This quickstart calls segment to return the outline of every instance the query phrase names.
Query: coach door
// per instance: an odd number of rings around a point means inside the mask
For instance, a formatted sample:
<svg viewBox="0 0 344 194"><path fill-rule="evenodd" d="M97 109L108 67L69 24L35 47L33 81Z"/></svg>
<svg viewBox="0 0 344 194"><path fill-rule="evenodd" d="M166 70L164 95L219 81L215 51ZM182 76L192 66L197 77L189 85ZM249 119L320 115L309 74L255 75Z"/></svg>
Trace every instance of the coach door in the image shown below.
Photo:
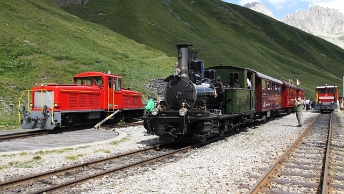
<svg viewBox="0 0 344 194"><path fill-rule="evenodd" d="M111 77L109 77L108 82L108 95L107 100L108 108L111 112L112 111L119 109L122 109L122 103L121 82L121 78Z"/></svg>

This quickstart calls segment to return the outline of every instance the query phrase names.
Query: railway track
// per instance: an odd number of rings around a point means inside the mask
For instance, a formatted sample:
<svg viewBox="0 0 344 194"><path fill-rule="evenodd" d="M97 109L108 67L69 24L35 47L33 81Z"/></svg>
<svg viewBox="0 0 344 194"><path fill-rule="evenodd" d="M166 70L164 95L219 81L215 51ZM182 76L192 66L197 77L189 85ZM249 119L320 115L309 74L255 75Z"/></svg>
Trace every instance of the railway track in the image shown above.
<svg viewBox="0 0 344 194"><path fill-rule="evenodd" d="M339 132L339 126L333 129L332 124L333 122L337 124L337 119L334 114L320 114L311 124L282 156L269 168L249 191L248 193L330 193L344 190L343 182L344 178L344 171L343 158L344 156L343 139Z"/></svg>
<svg viewBox="0 0 344 194"><path fill-rule="evenodd" d="M12 140L14 139L25 138L31 137L44 135L48 135L50 130L34 130L36 131L31 131L25 132L15 133L0 135L0 142Z"/></svg>
<svg viewBox="0 0 344 194"><path fill-rule="evenodd" d="M53 130L39 130L22 132L16 133L12 133L1 135L0 136L0 142L13 140L16 139L28 138L37 136L41 136L45 135L61 133L67 132L80 130L87 129L91 128L93 126L82 126L84 127L68 128L64 128ZM142 125L143 121L134 121L136 122L122 124L114 125L105 125L101 127L106 130L119 128L123 128L127 127L134 126Z"/></svg>
<svg viewBox="0 0 344 194"><path fill-rule="evenodd" d="M0 183L1 192L21 192L40 193L58 190L59 189L67 188L69 186L75 184L108 174L122 170L147 162L158 160L159 158L164 156L164 154L154 157L147 157L153 155L157 155L158 150L160 150L160 146L155 146L119 155L116 155L96 160L62 168L28 176Z"/></svg>
<svg viewBox="0 0 344 194"><path fill-rule="evenodd" d="M0 193L22 192L27 193L52 193L68 191L75 188L78 184L110 174L138 167L146 166L148 164L156 162L173 157L180 157L184 153L192 149L199 147L221 140L233 134L227 134L223 136L211 139L205 142L176 148L176 144L170 144L158 145L149 147L131 152L99 159L58 169L48 171L16 179L9 180L5 182L0 182Z"/></svg>

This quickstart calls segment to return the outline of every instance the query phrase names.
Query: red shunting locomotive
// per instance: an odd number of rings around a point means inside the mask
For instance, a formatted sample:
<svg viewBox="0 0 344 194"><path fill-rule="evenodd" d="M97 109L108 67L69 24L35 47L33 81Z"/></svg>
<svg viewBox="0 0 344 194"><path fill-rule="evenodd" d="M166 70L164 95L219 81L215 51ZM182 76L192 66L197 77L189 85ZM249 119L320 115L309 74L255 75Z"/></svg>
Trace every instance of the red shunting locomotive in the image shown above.
<svg viewBox="0 0 344 194"><path fill-rule="evenodd" d="M116 123L118 119L137 118L143 115L144 111L142 100L142 94L136 91L126 89L122 87L122 77L111 73L93 72L86 72L74 75L74 84L43 84L34 87L30 90L24 91L19 100L20 110L19 118L23 129L32 129L36 128L45 129L52 129L64 126L71 127L87 124L93 124L98 122L116 111L120 112L111 118ZM26 104L21 106L22 102Z"/></svg>

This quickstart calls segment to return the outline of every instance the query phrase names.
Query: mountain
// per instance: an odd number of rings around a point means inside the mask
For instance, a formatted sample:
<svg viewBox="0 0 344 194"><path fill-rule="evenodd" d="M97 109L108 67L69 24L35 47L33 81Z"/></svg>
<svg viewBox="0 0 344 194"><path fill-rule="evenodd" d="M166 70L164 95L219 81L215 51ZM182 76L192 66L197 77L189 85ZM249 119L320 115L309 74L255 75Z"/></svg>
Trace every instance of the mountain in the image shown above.
<svg viewBox="0 0 344 194"><path fill-rule="evenodd" d="M326 8L319 6L315 5L310 7L306 10L298 12L294 14L290 14L284 18L281 19L282 22L300 29L304 31L315 35L341 47L344 48L344 14L335 9ZM243 5L252 10L262 13L275 19L277 19L268 8L258 2L254 2Z"/></svg>
<svg viewBox="0 0 344 194"><path fill-rule="evenodd" d="M253 3L248 3L243 5L243 6L255 11L262 13L275 19L277 19L269 9L267 8L262 4L258 2L251 2Z"/></svg>
<svg viewBox="0 0 344 194"><path fill-rule="evenodd" d="M334 9L326 8L319 6L313 6L308 9L304 11L300 11L294 14L289 15L282 19L282 22L298 28L322 38L339 46L344 49L344 14L340 13L338 10Z"/></svg>

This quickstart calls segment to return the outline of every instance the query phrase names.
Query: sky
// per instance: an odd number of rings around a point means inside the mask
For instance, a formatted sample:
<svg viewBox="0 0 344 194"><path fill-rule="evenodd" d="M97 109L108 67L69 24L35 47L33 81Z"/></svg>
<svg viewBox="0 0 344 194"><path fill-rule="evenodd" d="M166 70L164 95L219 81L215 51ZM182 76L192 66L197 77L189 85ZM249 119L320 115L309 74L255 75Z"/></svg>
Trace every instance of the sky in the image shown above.
<svg viewBox="0 0 344 194"><path fill-rule="evenodd" d="M240 5L242 6L245 4L254 2L258 2L262 4L270 10L276 18L280 19L285 17L289 14L294 14L298 11L300 11L307 10L309 6L318 5L324 7L337 9L338 10L342 13L344 14L344 0L222 0L229 3Z"/></svg>

